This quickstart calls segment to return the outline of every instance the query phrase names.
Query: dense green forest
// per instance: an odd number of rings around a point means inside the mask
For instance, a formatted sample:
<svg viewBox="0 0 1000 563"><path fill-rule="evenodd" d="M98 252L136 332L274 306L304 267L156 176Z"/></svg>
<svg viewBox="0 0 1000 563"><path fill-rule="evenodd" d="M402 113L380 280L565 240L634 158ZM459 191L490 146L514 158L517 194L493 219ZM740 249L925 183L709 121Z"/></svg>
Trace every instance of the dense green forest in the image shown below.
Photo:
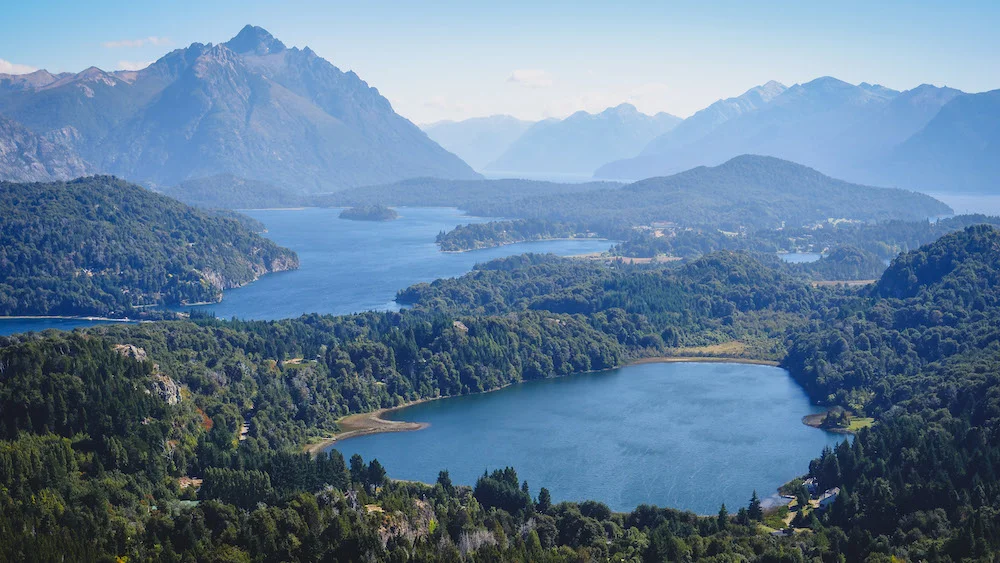
<svg viewBox="0 0 1000 563"><path fill-rule="evenodd" d="M780 359L784 353L784 334L789 325L799 323L835 289L813 288L808 282L742 253L719 252L679 266L631 265L619 262L607 264L531 254L496 260L479 266L466 276L415 285L398 293L397 301L420 310L451 314L498 315L527 310L586 316L594 326L615 335L624 345L639 349L643 355L656 355L668 349L698 347L737 341L745 348L745 356L760 359ZM615 324L607 327L605 319L613 319Z"/></svg>
<svg viewBox="0 0 1000 563"><path fill-rule="evenodd" d="M351 207L344 210L339 214L339 218L343 219L365 221L389 221L397 219L399 215L394 209L381 205L372 205Z"/></svg>
<svg viewBox="0 0 1000 563"><path fill-rule="evenodd" d="M463 251L493 247L527 241L559 239L560 238L588 238L598 236L582 225L574 223L562 223L536 219L521 219L508 221L496 221L458 226L450 231L440 233L436 238L436 242L442 251ZM607 232L603 236L613 236Z"/></svg>
<svg viewBox="0 0 1000 563"><path fill-rule="evenodd" d="M984 225L948 235L931 245L898 258L874 286L828 310L826 316L792 330L789 353L783 363L814 397L877 418L879 424L859 435L853 445L826 452L809 469L824 486L840 486L844 491L828 515L829 524L842 528L850 539L848 553L860 559L873 543L912 560L992 560L1000 547L998 511L1000 488L996 473L1000 456L997 400L1000 384L1000 232Z"/></svg>
<svg viewBox="0 0 1000 563"><path fill-rule="evenodd" d="M248 283L265 273L298 267L296 253L278 246L248 229L244 222L198 210L112 177L97 176L68 182L23 184L0 183L0 315L64 315L135 316L140 306L219 301L223 290Z"/></svg>
<svg viewBox="0 0 1000 563"><path fill-rule="evenodd" d="M336 317L312 315L284 321L174 321L0 338L0 559L8 560L339 561L606 561L988 561L1000 548L1000 483L995 472L1000 456L997 438L1000 353L1000 231L977 225L897 258L874 286L857 289L814 287L799 276L743 253L719 252L679 265L651 266L575 261L531 254L491 262L460 278L415 286L399 294L412 310ZM302 444L335 431L337 417L419 398L477 392L515 382L613 366L635 357L728 340L745 343L744 355L779 358L817 401L876 419L851 442L819 454L803 473L841 491L829 509L798 512L792 522L798 533L774 535L776 515L765 513L752 491L746 507L721 507L718 515L704 516L647 506L616 514L599 502L553 503L543 483L522 483L513 468L491 469L472 486L456 486L444 471L433 485L391 481L392 470L372 460L300 453Z"/></svg>

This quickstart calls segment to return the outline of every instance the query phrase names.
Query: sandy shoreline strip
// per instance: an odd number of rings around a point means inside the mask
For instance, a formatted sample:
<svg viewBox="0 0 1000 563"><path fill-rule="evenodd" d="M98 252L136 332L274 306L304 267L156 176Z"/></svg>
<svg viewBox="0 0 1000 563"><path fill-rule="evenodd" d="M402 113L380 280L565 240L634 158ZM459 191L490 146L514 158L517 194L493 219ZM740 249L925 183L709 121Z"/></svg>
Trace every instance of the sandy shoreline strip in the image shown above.
<svg viewBox="0 0 1000 563"><path fill-rule="evenodd" d="M526 239L518 241L506 242L494 245L461 250L438 250L442 253L457 254L504 247L519 244L539 242L564 241L613 241L609 239L601 237L557 237L553 238Z"/></svg>
<svg viewBox="0 0 1000 563"><path fill-rule="evenodd" d="M778 366L779 362L771 360L741 358L721 356L663 356L657 357L640 358L625 365L636 365L656 363L679 363L683 362L704 363L729 363Z"/></svg>
<svg viewBox="0 0 1000 563"><path fill-rule="evenodd" d="M372 434L394 432L414 431L426 428L428 424L424 423L387 420L381 417L388 413L419 404L439 399L444 397L435 397L411 401L395 407L378 409L370 412L352 414L341 418L336 422L342 431L331 437L309 444L304 448L305 452L316 455L335 443L354 437Z"/></svg>
<svg viewBox="0 0 1000 563"><path fill-rule="evenodd" d="M419 404L450 397L432 397L408 402L395 407L380 409L366 413L359 413L346 416L336 421L342 431L333 436L306 445L303 450L315 456L337 442L355 437L379 433L416 431L429 427L427 423L387 420L382 418L385 414ZM630 362L618 367L655 363L736 363L777 366L779 362L768 360L746 359L741 358L704 356L666 356L645 358ZM505 388L503 387L482 393L490 393Z"/></svg>

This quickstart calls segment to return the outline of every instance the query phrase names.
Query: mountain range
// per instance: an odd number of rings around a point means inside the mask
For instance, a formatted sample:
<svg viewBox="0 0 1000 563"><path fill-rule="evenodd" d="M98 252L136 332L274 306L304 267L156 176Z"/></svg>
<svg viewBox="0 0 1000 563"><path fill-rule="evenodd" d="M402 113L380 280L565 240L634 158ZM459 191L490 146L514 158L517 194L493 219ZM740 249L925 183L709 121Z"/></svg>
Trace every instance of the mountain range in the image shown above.
<svg viewBox="0 0 1000 563"><path fill-rule="evenodd" d="M521 120L508 115L495 115L493 116L472 118L460 121L441 121L421 126L423 130L432 139L443 147L461 158L476 170L481 170L498 158L523 134L536 122Z"/></svg>
<svg viewBox="0 0 1000 563"><path fill-rule="evenodd" d="M904 92L866 83L853 85L828 76L787 88L773 81L752 89L738 97L716 102L648 143L638 155L603 165L595 171L596 178L619 179L640 179L674 173L703 165L717 165L741 154L763 154L793 161L846 180L935 192L978 192L994 189L998 181L997 144L1000 139L1000 91L975 94L925 84Z"/></svg>
<svg viewBox="0 0 1000 563"><path fill-rule="evenodd" d="M261 181L302 192L330 191L359 185L390 182L417 176L469 179L479 176L459 158L437 145L415 125L394 112L388 101L353 72L343 72L308 48L289 48L262 28L247 25L230 41L217 45L196 43L170 52L143 70L108 72L92 67L78 73L52 74L43 70L25 75L0 75L0 113L5 119L0 126L0 178L42 180L67 178L88 171L110 173L157 187L223 174Z"/></svg>
<svg viewBox="0 0 1000 563"><path fill-rule="evenodd" d="M484 167L482 171L498 175L544 174L589 177L597 165L634 154L654 138L673 129L682 119L664 112L651 116L640 112L631 104L622 104L595 114L580 111L562 120L549 119L536 123L527 130L491 163Z"/></svg>

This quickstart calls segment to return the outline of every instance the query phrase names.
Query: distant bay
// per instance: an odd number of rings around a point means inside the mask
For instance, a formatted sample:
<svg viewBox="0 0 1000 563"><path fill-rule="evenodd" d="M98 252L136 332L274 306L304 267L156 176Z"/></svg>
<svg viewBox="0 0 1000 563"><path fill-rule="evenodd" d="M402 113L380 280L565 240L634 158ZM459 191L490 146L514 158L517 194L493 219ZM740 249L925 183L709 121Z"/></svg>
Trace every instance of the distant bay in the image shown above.
<svg viewBox="0 0 1000 563"><path fill-rule="evenodd" d="M461 253L443 253L434 242L437 234L461 224L487 222L490 218L468 216L453 208L398 208L400 219L390 222L362 222L339 219L340 208L246 210L242 212L262 222L269 231L264 236L299 253L300 269L267 275L244 287L227 290L221 303L177 309L211 311L220 318L271 319L297 317L305 313L346 314L370 310L397 310L395 292L416 283L463 275L475 265L497 258L529 252L572 255L606 251L614 242L605 240L561 240L530 242ZM69 329L97 323L83 319L0 319L0 335L51 328Z"/></svg>

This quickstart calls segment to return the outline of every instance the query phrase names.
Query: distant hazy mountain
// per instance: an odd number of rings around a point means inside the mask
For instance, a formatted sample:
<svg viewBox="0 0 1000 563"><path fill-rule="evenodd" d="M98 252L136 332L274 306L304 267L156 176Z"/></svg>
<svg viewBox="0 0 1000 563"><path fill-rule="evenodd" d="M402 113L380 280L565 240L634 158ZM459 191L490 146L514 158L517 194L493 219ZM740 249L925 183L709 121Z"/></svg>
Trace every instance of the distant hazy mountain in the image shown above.
<svg viewBox="0 0 1000 563"><path fill-rule="evenodd" d="M1000 193L1000 89L984 93L960 95L951 100L917 133L898 146L882 161L871 166L871 177L880 183L903 186L933 193Z"/></svg>
<svg viewBox="0 0 1000 563"><path fill-rule="evenodd" d="M948 206L929 196L904 190L859 185L832 178L806 166L767 156L742 155L715 167L698 167L672 176L651 178L618 188L523 198L508 202L497 202L472 209L478 215L520 218L534 218L599 225L645 225L658 221L670 221L681 225L750 226L773 228L784 222L796 226L837 218L867 221L894 219L915 220L953 212Z"/></svg>
<svg viewBox="0 0 1000 563"><path fill-rule="evenodd" d="M535 124L519 138L498 158L483 170L496 174L546 174L589 177L596 168L607 162L635 154L651 140L676 126L682 120L665 112L652 116L641 113L633 105L623 104L596 114L578 112L562 120L547 120Z"/></svg>
<svg viewBox="0 0 1000 563"><path fill-rule="evenodd" d="M788 88L761 105L720 123L706 134L688 143L665 147L665 151L657 153L657 165L635 170L615 165L599 172L601 177L606 177L608 169L628 178L638 178L670 173L702 165L716 165L740 154L758 154L774 156L800 163L830 172L829 162L837 159L838 143L844 133L875 117L899 93L881 87L864 84L857 86L829 77L825 77Z"/></svg>
<svg viewBox="0 0 1000 563"><path fill-rule="evenodd" d="M757 86L737 97L720 100L684 120L671 130L655 138L646 145L639 156L609 163L598 169L594 176L605 178L644 178L663 174L662 155L699 140L727 121L765 106L786 90L785 86L775 81L771 81L761 86Z"/></svg>
<svg viewBox="0 0 1000 563"><path fill-rule="evenodd" d="M868 84L852 85L829 76L784 89L774 82L750 91L739 98L718 102L691 117L672 131L651 142L638 157L608 164L596 171L595 177L637 179L672 173L700 165L715 165L741 154L758 154L774 156L811 166L824 173L850 180L895 185L911 188L916 185L886 180L891 176L872 172L882 170L882 164L896 148L927 125L943 107L962 93L954 89L923 85L902 93L881 86ZM725 107L734 107L733 112L719 114Z"/></svg>
<svg viewBox="0 0 1000 563"><path fill-rule="evenodd" d="M442 121L422 126L427 135L444 148L458 156L475 169L480 170L501 156L534 122L520 120L509 115L493 115L495 116L473 118L460 121Z"/></svg>
<svg viewBox="0 0 1000 563"><path fill-rule="evenodd" d="M263 181L299 191L315 192L421 176L478 178L465 163L433 142L416 126L394 112L388 101L351 71L345 73L308 49L288 48L261 28L247 26L231 41L218 45L196 43L169 53L142 71L109 73L93 67L77 74L53 75L43 71L23 76L0 75L0 112L41 136L70 126L79 134L74 146L81 157L102 171L158 186L174 185L188 179L226 174Z"/></svg>
<svg viewBox="0 0 1000 563"><path fill-rule="evenodd" d="M78 156L72 146L76 133L71 127L50 131L44 135L35 134L15 122L0 116L0 178L22 182L37 182L68 179L88 174L91 170L90 166Z"/></svg>
<svg viewBox="0 0 1000 563"><path fill-rule="evenodd" d="M924 84L895 96L884 108L871 118L863 121L844 133L838 141L838 153L842 161L839 167L861 166L868 161L878 161L885 158L896 147L924 128L947 103L964 93L955 89Z"/></svg>

